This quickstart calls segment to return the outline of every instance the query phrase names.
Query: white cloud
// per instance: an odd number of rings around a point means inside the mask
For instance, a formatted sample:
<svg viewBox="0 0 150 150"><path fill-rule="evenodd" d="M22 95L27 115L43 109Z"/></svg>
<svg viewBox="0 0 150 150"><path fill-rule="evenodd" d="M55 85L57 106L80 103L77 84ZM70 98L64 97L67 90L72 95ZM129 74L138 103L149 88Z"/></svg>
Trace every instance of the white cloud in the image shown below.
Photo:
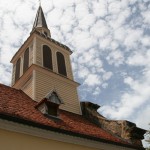
<svg viewBox="0 0 150 150"><path fill-rule="evenodd" d="M63 10L58 8L54 8L50 13L48 13L47 19L47 23L48 21L50 25L53 26L57 26L61 24L61 19L63 11Z"/></svg>
<svg viewBox="0 0 150 150"><path fill-rule="evenodd" d="M103 83L102 86L102 88L106 89L108 87L108 83Z"/></svg>
<svg viewBox="0 0 150 150"><path fill-rule="evenodd" d="M127 19L130 17L131 11L129 8L127 9L121 10L120 13L116 14L111 14L113 15L109 16L107 20L108 20L110 26L115 30L121 27L125 24Z"/></svg>
<svg viewBox="0 0 150 150"><path fill-rule="evenodd" d="M112 39L109 35L107 38L103 38L99 40L99 48L105 50L103 49L110 48L110 45L112 41Z"/></svg>
<svg viewBox="0 0 150 150"><path fill-rule="evenodd" d="M136 52L132 55L129 57L128 56L127 62L129 65L136 66L145 66L149 67L150 65L150 51L144 52L145 51L141 52Z"/></svg>
<svg viewBox="0 0 150 150"><path fill-rule="evenodd" d="M143 31L140 29L132 30L134 29L130 29L126 30L128 36L126 36L124 43L126 46L126 47L131 48L136 47L138 43L136 42L139 42L141 37L142 37Z"/></svg>
<svg viewBox="0 0 150 150"><path fill-rule="evenodd" d="M32 20L33 22L33 19L35 16L34 12L32 8L32 5L29 3L22 3L16 8L15 12L14 17L15 15L14 21L15 19L15 23L23 25L24 24L29 24Z"/></svg>
<svg viewBox="0 0 150 150"><path fill-rule="evenodd" d="M114 38L119 41L119 42L124 41L125 37L127 36L126 33L126 29L122 27L119 28L114 31Z"/></svg>
<svg viewBox="0 0 150 150"><path fill-rule="evenodd" d="M143 12L142 15L144 19L144 22L150 24L150 15L149 17L150 11L148 10L147 10Z"/></svg>
<svg viewBox="0 0 150 150"><path fill-rule="evenodd" d="M145 46L150 46L150 38L148 36L144 36L141 40L142 44Z"/></svg>
<svg viewBox="0 0 150 150"><path fill-rule="evenodd" d="M149 116L150 110L150 106L148 103L148 105L144 107L144 108L139 110L137 114L137 116L134 120L136 124L140 127L142 127L148 130L150 129L150 125L149 124L150 120Z"/></svg>
<svg viewBox="0 0 150 150"><path fill-rule="evenodd" d="M107 22L103 21L104 20L100 20L96 22L92 27L90 31L91 35L92 34L97 38L103 38L107 35L109 31L109 27L107 26Z"/></svg>
<svg viewBox="0 0 150 150"><path fill-rule="evenodd" d="M96 19L96 18L93 14L89 14L85 16L80 20L79 25L83 30L86 30L93 25Z"/></svg>
<svg viewBox="0 0 150 150"><path fill-rule="evenodd" d="M83 51L87 51L89 49L93 46L94 43L94 46L97 42L97 40L96 40L87 32L83 31L79 29L78 29L74 31L72 39L73 39L75 45L78 45L78 53L83 53Z"/></svg>
<svg viewBox="0 0 150 150"><path fill-rule="evenodd" d="M10 70L10 66L5 66L1 64L0 65L0 75L1 79L0 77L0 83L4 83L8 85L10 85L11 79L11 73L7 71Z"/></svg>
<svg viewBox="0 0 150 150"><path fill-rule="evenodd" d="M124 60L124 58L123 54L120 50L116 50L111 52L110 53L106 58L107 59L109 64L113 64L117 67L122 64L123 64Z"/></svg>
<svg viewBox="0 0 150 150"><path fill-rule="evenodd" d="M113 14L117 14L120 13L121 9L121 6L119 1L114 1L111 3L110 4L108 8L109 9L109 13Z"/></svg>
<svg viewBox="0 0 150 150"><path fill-rule="evenodd" d="M61 8L59 9L64 9L64 8L73 6L74 2L74 0L66 0L65 2L62 0L57 0L53 1L53 3L54 7ZM46 0L46 2L47 2L47 1Z"/></svg>
<svg viewBox="0 0 150 150"><path fill-rule="evenodd" d="M90 74L89 70L87 68L83 67L80 69L82 71L78 71L78 74L79 78L85 78L89 75L87 74Z"/></svg>
<svg viewBox="0 0 150 150"><path fill-rule="evenodd" d="M83 19L88 13L89 15L88 3L85 1L78 3L78 5L76 5L75 12L76 16L80 22L80 19ZM82 12L82 13L81 14L81 12Z"/></svg>
<svg viewBox="0 0 150 150"><path fill-rule="evenodd" d="M101 93L101 89L98 87L96 87L93 93L94 96L95 94L95 96L100 94Z"/></svg>
<svg viewBox="0 0 150 150"><path fill-rule="evenodd" d="M101 2L100 3L96 2L93 2L93 11L95 16L99 17L103 17L107 15L107 1L105 0L101 0Z"/></svg>
<svg viewBox="0 0 150 150"><path fill-rule="evenodd" d="M138 111L136 110L140 110L137 112L141 112L144 114L148 113L149 109L148 108L144 111L141 109L139 108L147 107L147 103L149 106L150 88L150 80L148 76L144 76L141 80L135 80L131 77L128 77L124 79L124 83L128 85L130 87L130 91L125 91L121 97L120 103L115 101L111 104L113 105L104 106L98 111L102 112L105 116L111 116L116 119L125 119L132 115L134 113ZM143 120L146 121L142 123L138 123L141 121L140 118L141 115L139 115L140 113L136 116L138 118L136 119L135 119L138 124L138 126L140 126L144 128L146 128L146 123L147 125L150 120L147 118L150 116L146 115L147 119ZM146 107L145 105L146 103ZM149 75L149 72L148 73Z"/></svg>
<svg viewBox="0 0 150 150"><path fill-rule="evenodd" d="M103 80L109 80L113 74L112 72L106 72L103 76Z"/></svg>
<svg viewBox="0 0 150 150"><path fill-rule="evenodd" d="M95 74L89 74L84 83L85 84L89 86L101 85L99 84L101 84L101 80L99 76Z"/></svg>

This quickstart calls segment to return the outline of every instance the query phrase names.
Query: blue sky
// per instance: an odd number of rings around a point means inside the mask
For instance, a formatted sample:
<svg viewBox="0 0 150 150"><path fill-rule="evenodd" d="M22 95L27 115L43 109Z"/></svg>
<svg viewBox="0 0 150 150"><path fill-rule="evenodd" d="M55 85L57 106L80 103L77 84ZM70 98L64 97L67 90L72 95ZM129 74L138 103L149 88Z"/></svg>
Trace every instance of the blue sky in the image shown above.
<svg viewBox="0 0 150 150"><path fill-rule="evenodd" d="M90 101L98 104L102 106L98 111L110 119L121 119L129 120L136 123L140 127L148 129L148 123L150 123L150 66L150 0L68 0L42 0L41 2L48 26L51 32L52 38L70 47L73 52L74 52L71 57L75 80L82 85L78 88L80 100L83 101ZM38 6L38 0L30 0L26 1L22 0L0 0L0 82L7 85L10 85L11 79L11 71L12 67L10 61L12 57L29 35L33 24Z"/></svg>

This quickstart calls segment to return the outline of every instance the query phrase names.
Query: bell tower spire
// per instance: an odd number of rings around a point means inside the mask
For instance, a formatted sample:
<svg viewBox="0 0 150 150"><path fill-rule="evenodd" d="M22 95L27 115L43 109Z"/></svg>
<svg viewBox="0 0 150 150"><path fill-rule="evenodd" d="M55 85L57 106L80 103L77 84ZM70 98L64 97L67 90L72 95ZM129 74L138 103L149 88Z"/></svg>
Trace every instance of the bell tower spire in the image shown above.
<svg viewBox="0 0 150 150"><path fill-rule="evenodd" d="M48 28L44 15L43 11L40 5L39 6L35 19L32 31L31 31L30 35L20 48L13 57L11 61L13 65L12 80L12 88L20 89L35 101L40 102L44 97L50 93L55 90L58 95L60 96L64 103L60 106L60 110L61 109L72 112L78 114L82 114L80 104L78 97L77 88L79 85L79 83L75 82L73 78L72 67L71 68L70 56L72 52L69 47L55 40L50 37L50 31Z"/></svg>
<svg viewBox="0 0 150 150"><path fill-rule="evenodd" d="M43 11L42 7L41 6L41 1L39 0L39 6L35 19L33 26L32 31L31 33L36 30L37 31L38 31L45 34L46 36L50 36L50 30L48 28L45 17Z"/></svg>

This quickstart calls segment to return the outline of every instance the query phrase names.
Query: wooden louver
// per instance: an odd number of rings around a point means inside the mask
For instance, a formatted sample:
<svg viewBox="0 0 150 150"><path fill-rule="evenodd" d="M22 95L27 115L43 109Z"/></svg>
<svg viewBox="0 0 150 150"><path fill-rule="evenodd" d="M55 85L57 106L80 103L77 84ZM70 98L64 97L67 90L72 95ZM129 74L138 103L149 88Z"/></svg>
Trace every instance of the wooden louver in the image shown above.
<svg viewBox="0 0 150 150"><path fill-rule="evenodd" d="M15 78L15 82L19 79L20 75L20 57L17 61L16 65Z"/></svg>
<svg viewBox="0 0 150 150"><path fill-rule="evenodd" d="M43 66L46 68L53 70L52 61L52 56L51 49L46 45L44 45L43 48Z"/></svg>
<svg viewBox="0 0 150 150"><path fill-rule="evenodd" d="M29 48L27 49L26 50L24 54L24 60L23 69L23 73L25 73L29 66Z"/></svg>
<svg viewBox="0 0 150 150"><path fill-rule="evenodd" d="M57 61L58 69L58 73L63 75L66 76L67 76L66 68L65 61L63 54L59 52L57 52Z"/></svg>

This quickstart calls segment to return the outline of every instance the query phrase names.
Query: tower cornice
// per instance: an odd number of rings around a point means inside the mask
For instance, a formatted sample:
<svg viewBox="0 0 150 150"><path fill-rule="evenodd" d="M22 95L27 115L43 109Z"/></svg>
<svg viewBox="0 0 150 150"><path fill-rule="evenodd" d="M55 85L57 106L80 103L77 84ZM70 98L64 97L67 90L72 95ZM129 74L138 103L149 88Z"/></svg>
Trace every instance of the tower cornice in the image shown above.
<svg viewBox="0 0 150 150"><path fill-rule="evenodd" d="M59 74L54 72L42 67L35 64L32 64L28 69L25 74L23 74L17 82L13 85L11 86L15 88L19 86L20 87L21 87L25 84L27 79L32 76L33 70L34 70L44 73L54 78L59 79L59 80L75 86L77 87L80 86L80 83L76 82L75 81L68 78Z"/></svg>
<svg viewBox="0 0 150 150"><path fill-rule="evenodd" d="M35 31L30 34L30 35L26 40L21 46L18 51L17 51L13 57L10 62L11 62L11 63L15 61L16 54L17 56L19 54L21 49L25 46L28 45L29 41L30 43L31 41L34 37L35 36L37 35L43 38L43 39L47 39L48 41L53 43L58 46L64 49L70 53L71 55L73 53L69 47L53 39L46 36L42 33L38 31L35 30Z"/></svg>

